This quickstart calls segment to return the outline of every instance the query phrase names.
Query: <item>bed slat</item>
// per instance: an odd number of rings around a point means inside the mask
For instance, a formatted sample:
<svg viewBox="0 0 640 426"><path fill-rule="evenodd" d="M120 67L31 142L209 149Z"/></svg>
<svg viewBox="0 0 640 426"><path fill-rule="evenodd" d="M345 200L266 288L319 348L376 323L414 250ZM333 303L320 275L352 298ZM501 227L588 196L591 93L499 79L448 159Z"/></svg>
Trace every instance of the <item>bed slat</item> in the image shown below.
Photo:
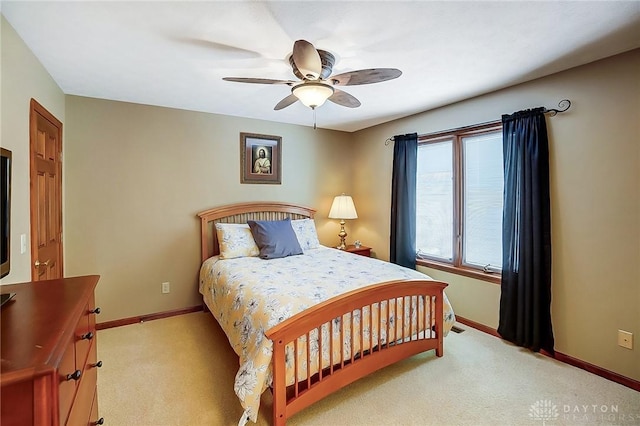
<svg viewBox="0 0 640 426"><path fill-rule="evenodd" d="M442 282L426 280L405 280L388 282L361 288L326 301L288 319L267 331L266 336L274 342L274 362L283 356L276 356L276 352L285 351L290 341L295 347L301 335L306 341L306 372L303 389L299 391L298 384L293 385L295 392L283 401L275 401L282 393L274 390L286 386L286 370L274 367L273 385L274 391L274 425L283 425L287 418L338 389L372 372L412 355L433 349L438 357L443 356L443 291L447 284ZM330 323L329 343L331 366L322 369L322 361L318 359L319 372L313 376L311 370L312 330L316 329L319 349L318 358L322 357L322 325ZM382 327L378 329L378 341L377 350L372 346L373 336L373 311L376 304L380 325L383 312L382 305L386 303L387 331L386 345L382 345L380 336ZM337 319L342 319L338 330L340 345L340 360L334 359L333 322ZM430 321L425 320L421 329L419 315L421 300L425 316L428 312ZM369 335L368 351L363 331L369 317ZM345 352L345 337L350 332L349 350ZM391 315L389 307L393 301L396 311ZM393 341L391 337L391 318L393 318ZM355 340L359 334L361 342L356 347ZM365 315L366 308L371 312ZM405 330L411 332L407 337ZM354 324L359 319L360 325Z"/></svg>

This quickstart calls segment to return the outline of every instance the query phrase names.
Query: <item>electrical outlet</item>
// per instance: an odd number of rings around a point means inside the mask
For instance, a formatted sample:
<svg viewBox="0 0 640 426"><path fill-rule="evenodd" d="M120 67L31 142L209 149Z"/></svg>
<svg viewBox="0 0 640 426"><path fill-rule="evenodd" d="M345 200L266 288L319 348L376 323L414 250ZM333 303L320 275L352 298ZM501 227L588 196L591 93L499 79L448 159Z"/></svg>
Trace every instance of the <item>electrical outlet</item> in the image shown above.
<svg viewBox="0 0 640 426"><path fill-rule="evenodd" d="M629 349L633 349L633 333L622 330L618 330L618 345L625 348Z"/></svg>
<svg viewBox="0 0 640 426"><path fill-rule="evenodd" d="M162 285L162 293L165 294L170 293L170 282L163 282Z"/></svg>

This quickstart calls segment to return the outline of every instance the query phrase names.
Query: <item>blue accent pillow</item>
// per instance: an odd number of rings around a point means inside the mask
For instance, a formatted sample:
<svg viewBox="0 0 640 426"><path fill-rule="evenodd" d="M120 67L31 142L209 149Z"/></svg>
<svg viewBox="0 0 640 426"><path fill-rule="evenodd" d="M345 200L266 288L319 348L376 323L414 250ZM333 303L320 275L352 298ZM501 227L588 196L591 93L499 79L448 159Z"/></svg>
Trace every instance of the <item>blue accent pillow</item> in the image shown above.
<svg viewBox="0 0 640 426"><path fill-rule="evenodd" d="M290 218L278 221L255 221L251 220L247 221L256 244L260 251L259 257L263 259L272 259L295 255L303 254L303 252L292 227Z"/></svg>

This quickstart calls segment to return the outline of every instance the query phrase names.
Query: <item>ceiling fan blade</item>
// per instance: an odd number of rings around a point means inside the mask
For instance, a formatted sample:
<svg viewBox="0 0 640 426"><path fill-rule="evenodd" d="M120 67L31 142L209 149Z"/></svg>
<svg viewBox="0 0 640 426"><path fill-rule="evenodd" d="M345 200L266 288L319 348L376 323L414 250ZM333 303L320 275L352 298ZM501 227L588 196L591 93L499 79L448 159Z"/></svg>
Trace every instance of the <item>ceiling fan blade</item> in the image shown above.
<svg viewBox="0 0 640 426"><path fill-rule="evenodd" d="M332 76L328 79L335 85L343 86L354 85L359 85L375 83L390 80L398 77L403 73L399 70L394 68L376 68L374 69L367 69L348 72Z"/></svg>
<svg viewBox="0 0 640 426"><path fill-rule="evenodd" d="M306 79L317 80L322 71L322 64L320 56L318 52L312 44L304 40L297 40L294 44L292 57L296 67Z"/></svg>
<svg viewBox="0 0 640 426"><path fill-rule="evenodd" d="M327 99L339 105L351 108L355 108L360 106L361 104L359 100L350 94L346 92L342 91L338 89L334 89L334 94Z"/></svg>
<svg viewBox="0 0 640 426"><path fill-rule="evenodd" d="M297 101L298 99L295 95L291 94L290 95L281 100L274 108L274 110L280 110L289 106Z"/></svg>
<svg viewBox="0 0 640 426"><path fill-rule="evenodd" d="M227 59L239 59L243 60L250 59L263 58L263 55L256 51L240 47L208 40L204 39L184 37L171 37L171 39L184 45L196 48L202 48L204 52L209 54L213 53L217 56L223 56Z"/></svg>
<svg viewBox="0 0 640 426"><path fill-rule="evenodd" d="M222 79L226 81L246 83L269 84L283 84L292 85L297 82L286 80L279 80L259 78L253 78L231 77L225 77Z"/></svg>

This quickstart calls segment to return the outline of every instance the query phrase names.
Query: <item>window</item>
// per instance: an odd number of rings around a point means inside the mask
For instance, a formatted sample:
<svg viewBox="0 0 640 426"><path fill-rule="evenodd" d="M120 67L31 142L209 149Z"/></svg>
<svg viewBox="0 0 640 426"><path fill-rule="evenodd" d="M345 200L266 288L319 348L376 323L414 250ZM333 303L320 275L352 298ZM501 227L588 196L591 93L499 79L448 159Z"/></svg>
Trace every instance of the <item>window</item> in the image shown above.
<svg viewBox="0 0 640 426"><path fill-rule="evenodd" d="M418 262L424 265L493 281L498 280L502 262L502 209L503 197L502 132L500 123L420 137L418 146L416 243Z"/></svg>

